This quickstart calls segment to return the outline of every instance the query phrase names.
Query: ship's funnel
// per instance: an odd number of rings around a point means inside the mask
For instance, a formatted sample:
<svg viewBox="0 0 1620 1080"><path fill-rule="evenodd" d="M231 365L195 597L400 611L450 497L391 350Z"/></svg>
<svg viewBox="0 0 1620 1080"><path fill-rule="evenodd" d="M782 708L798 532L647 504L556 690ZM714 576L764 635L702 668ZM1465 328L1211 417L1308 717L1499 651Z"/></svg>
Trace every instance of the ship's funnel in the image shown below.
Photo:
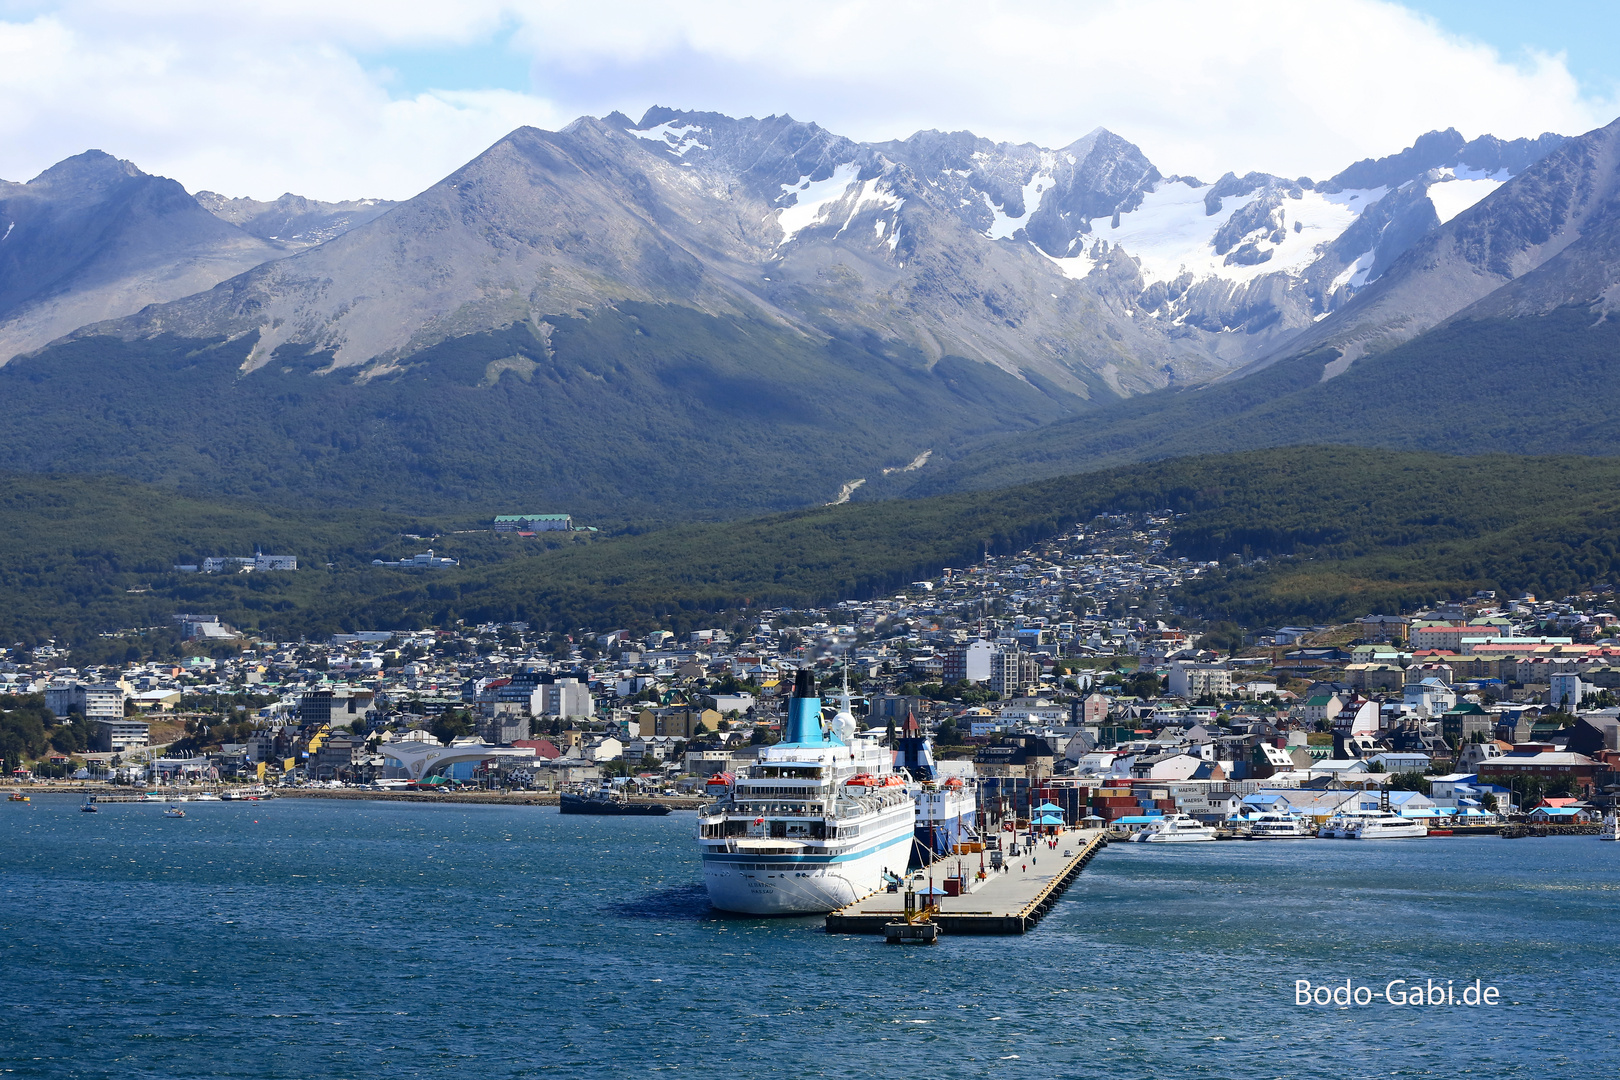
<svg viewBox="0 0 1620 1080"><path fill-rule="evenodd" d="M813 673L808 670L798 670L795 675L794 690L788 706L788 715L784 743L798 745L829 745L822 732L821 719L821 705L814 683Z"/></svg>

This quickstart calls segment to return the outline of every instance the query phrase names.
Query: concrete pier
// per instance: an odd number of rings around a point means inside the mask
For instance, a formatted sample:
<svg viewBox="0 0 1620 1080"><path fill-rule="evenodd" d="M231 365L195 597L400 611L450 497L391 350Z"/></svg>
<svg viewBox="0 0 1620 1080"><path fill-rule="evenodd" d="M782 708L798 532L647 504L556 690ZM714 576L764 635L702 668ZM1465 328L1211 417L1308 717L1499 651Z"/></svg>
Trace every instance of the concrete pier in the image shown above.
<svg viewBox="0 0 1620 1080"><path fill-rule="evenodd" d="M1008 858L1009 871L988 871L988 878L963 895L935 897L939 909L931 917L945 936L1023 934L1033 928L1107 841L1100 830L1069 829L1062 833L1056 850L1040 845L1016 858ZM903 894L879 891L827 915L826 930L830 933L881 934L886 923L904 918ZM971 876L978 871L980 855L947 856L932 865L934 887L941 887L945 875L953 872L959 860ZM928 878L925 870L921 882L926 885Z"/></svg>

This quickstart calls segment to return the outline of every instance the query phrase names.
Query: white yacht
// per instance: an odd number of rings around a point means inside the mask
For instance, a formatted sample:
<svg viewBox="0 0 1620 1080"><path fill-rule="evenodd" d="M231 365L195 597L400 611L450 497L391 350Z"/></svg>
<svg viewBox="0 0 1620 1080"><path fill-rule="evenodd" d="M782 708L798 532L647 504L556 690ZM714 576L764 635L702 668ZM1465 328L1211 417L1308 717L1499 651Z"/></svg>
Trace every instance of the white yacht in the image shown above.
<svg viewBox="0 0 1620 1080"><path fill-rule="evenodd" d="M1247 838L1253 840L1304 838L1313 838L1317 834L1308 821L1300 815L1279 811L1265 811L1248 819Z"/></svg>
<svg viewBox="0 0 1620 1080"><path fill-rule="evenodd" d="M1319 838L1343 839L1351 838L1353 829L1364 811L1358 810L1339 811L1328 818L1316 833Z"/></svg>
<svg viewBox="0 0 1620 1080"><path fill-rule="evenodd" d="M1211 841L1216 840L1216 829L1203 824L1188 816L1180 814L1166 814L1160 820L1131 835L1128 839L1133 842L1152 843L1177 843Z"/></svg>
<svg viewBox="0 0 1620 1080"><path fill-rule="evenodd" d="M802 915L826 913L878 890L886 874L905 874L915 824L915 803L902 778L892 770L892 753L875 737L857 737L847 700L827 730L822 726L821 705L810 671L797 672L783 742L761 749L757 765L721 788L718 800L699 811L697 835L710 902L721 910L757 915Z"/></svg>
<svg viewBox="0 0 1620 1080"><path fill-rule="evenodd" d="M1423 837L1428 835L1428 826L1420 821L1406 818L1387 810L1365 811L1352 820L1347 838L1365 839Z"/></svg>

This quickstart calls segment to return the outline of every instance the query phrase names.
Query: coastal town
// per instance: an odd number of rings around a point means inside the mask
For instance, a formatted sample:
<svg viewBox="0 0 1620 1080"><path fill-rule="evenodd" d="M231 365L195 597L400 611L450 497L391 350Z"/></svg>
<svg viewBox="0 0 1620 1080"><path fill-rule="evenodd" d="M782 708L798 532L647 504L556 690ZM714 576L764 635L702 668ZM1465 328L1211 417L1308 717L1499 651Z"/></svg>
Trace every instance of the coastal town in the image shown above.
<svg viewBox="0 0 1620 1080"><path fill-rule="evenodd" d="M1037 790L1067 818L1130 829L1168 811L1211 823L1257 811L1285 811L1322 821L1347 808L1385 806L1436 825L1493 822L1512 814L1551 824L1589 824L1611 809L1620 778L1620 625L1610 592L1548 600L1481 595L1402 615L1371 614L1345 626L1179 629L1165 594L1210 567L1167 556L1170 515L1101 517L1017 555L988 558L879 599L843 601L823 609L765 611L727 626L636 634L613 628L558 634L516 624L342 634L318 643L234 639L206 615L178 615L189 641L177 661L79 669L50 646L10 651L0 665L6 704L5 767L11 781L82 781L133 785L251 783L552 791L604 784L644 792L701 792L711 776L742 774L781 734L795 670L812 669L825 696L846 685L863 729L927 735L942 769L1014 802Z"/></svg>

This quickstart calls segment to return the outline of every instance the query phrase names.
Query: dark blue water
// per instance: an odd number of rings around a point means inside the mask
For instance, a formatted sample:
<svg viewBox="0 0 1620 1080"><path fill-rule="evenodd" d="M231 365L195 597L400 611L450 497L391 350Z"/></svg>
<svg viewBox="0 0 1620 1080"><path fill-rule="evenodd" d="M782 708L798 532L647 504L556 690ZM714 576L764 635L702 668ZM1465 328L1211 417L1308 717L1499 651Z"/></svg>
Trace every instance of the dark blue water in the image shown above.
<svg viewBox="0 0 1620 1080"><path fill-rule="evenodd" d="M1216 843L1167 849L1116 844L1094 862L1039 930L1023 938L949 938L933 949L890 947L873 938L826 936L817 920L737 920L712 915L698 883L688 813L661 819L562 818L552 809L307 801L188 805L186 820L164 820L157 805L118 805L84 816L70 797L38 797L31 806L0 805L0 1069L19 1077L583 1077L647 1075L765 1077L1603 1077L1620 1075L1620 950L1613 931L1620 890L1620 846L1591 839ZM1295 1006L1295 979L1383 988L1392 979L1452 981L1454 993L1477 977L1502 991L1497 1007Z"/></svg>

